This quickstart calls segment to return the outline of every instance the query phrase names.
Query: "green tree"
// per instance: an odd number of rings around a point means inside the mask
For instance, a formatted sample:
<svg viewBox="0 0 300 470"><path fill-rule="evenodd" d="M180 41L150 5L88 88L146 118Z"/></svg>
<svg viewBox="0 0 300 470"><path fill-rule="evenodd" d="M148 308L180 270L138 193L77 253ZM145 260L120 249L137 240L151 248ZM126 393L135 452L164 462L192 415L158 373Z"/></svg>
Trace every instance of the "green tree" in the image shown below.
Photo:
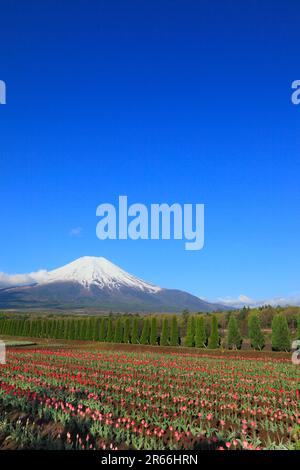
<svg viewBox="0 0 300 470"><path fill-rule="evenodd" d="M198 316L196 319L196 323L195 342L195 346L198 348L204 348L206 345L206 340L207 340L205 328L204 320L202 316Z"/></svg>
<svg viewBox="0 0 300 470"><path fill-rule="evenodd" d="M233 315L231 315L229 320L228 327L228 333L227 344L229 349L240 349L242 344L242 338L236 317Z"/></svg>
<svg viewBox="0 0 300 470"><path fill-rule="evenodd" d="M152 345L156 345L157 343L157 318L153 316L151 320L151 327L150 340L150 344Z"/></svg>
<svg viewBox="0 0 300 470"><path fill-rule="evenodd" d="M185 339L185 345L189 347L193 347L195 344L195 320L194 316L190 316L188 317L187 326L187 331Z"/></svg>
<svg viewBox="0 0 300 470"><path fill-rule="evenodd" d="M143 326L140 341L140 343L145 345L148 344L149 344L149 339L150 333L149 322L148 318L147 318L143 320Z"/></svg>
<svg viewBox="0 0 300 470"><path fill-rule="evenodd" d="M107 320L104 318L102 318L100 323L99 336L99 340L100 342L104 342L106 339L106 328Z"/></svg>
<svg viewBox="0 0 300 470"><path fill-rule="evenodd" d="M138 318L134 318L133 323L133 325L131 337L131 343L134 344L138 344L139 330L139 323Z"/></svg>
<svg viewBox="0 0 300 470"><path fill-rule="evenodd" d="M130 335L131 323L129 318L126 318L124 322L123 342L127 344L128 343L130 342Z"/></svg>
<svg viewBox="0 0 300 470"><path fill-rule="evenodd" d="M275 351L289 351L291 347L290 333L286 317L279 313L274 316L272 323L272 349Z"/></svg>
<svg viewBox="0 0 300 470"><path fill-rule="evenodd" d="M300 340L300 313L298 313L297 318L297 339Z"/></svg>
<svg viewBox="0 0 300 470"><path fill-rule="evenodd" d="M170 345L173 346L177 346L179 342L179 333L178 320L176 315L173 315L171 321L170 341Z"/></svg>
<svg viewBox="0 0 300 470"><path fill-rule="evenodd" d="M123 328L122 321L119 317L116 322L115 330L114 335L114 342L117 343L122 343L123 335Z"/></svg>
<svg viewBox="0 0 300 470"><path fill-rule="evenodd" d="M106 341L109 342L113 342L114 335L113 332L113 325L112 318L109 318L108 323L107 332Z"/></svg>
<svg viewBox="0 0 300 470"><path fill-rule="evenodd" d="M249 336L252 348L256 349L257 350L261 350L263 349L265 345L265 341L264 336L261 329L260 319L258 314L251 314L248 320L248 324Z"/></svg>
<svg viewBox="0 0 300 470"><path fill-rule="evenodd" d="M166 317L164 317L162 323L162 328L160 340L160 345L163 346L167 346L169 343L169 325L168 318Z"/></svg>
<svg viewBox="0 0 300 470"><path fill-rule="evenodd" d="M211 319L211 330L210 335L208 341L208 348L211 349L217 349L219 346L220 340L218 328L218 321L216 316L214 314Z"/></svg>

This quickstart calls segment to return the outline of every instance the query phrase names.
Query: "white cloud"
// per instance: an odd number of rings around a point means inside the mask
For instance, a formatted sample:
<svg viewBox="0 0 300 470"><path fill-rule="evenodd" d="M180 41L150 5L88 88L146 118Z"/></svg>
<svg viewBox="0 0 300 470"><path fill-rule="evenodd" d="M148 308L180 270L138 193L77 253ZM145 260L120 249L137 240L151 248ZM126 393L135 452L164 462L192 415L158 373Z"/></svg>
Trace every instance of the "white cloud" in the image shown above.
<svg viewBox="0 0 300 470"><path fill-rule="evenodd" d="M296 292L296 293L289 295L285 297L277 297L269 298L262 300L255 300L245 295L241 294L236 298L232 297L228 297L222 298L217 299L217 302L225 305L230 306L237 308L242 308L243 306L256 307L265 305L278 306L300 306L300 292Z"/></svg>
<svg viewBox="0 0 300 470"><path fill-rule="evenodd" d="M46 270L41 270L36 272L24 274L12 274L12 275L1 272L0 273L0 288L10 287L15 286L22 286L27 285L34 284L43 280L47 277L47 273L48 274Z"/></svg>
<svg viewBox="0 0 300 470"><path fill-rule="evenodd" d="M72 237L80 237L82 233L83 230L82 227L75 227L70 230L69 235Z"/></svg>
<svg viewBox="0 0 300 470"><path fill-rule="evenodd" d="M242 294L237 297L238 298L229 297L221 298L217 299L217 302L226 305L236 307L250 306L254 304L255 302L254 300L247 296L243 294Z"/></svg>

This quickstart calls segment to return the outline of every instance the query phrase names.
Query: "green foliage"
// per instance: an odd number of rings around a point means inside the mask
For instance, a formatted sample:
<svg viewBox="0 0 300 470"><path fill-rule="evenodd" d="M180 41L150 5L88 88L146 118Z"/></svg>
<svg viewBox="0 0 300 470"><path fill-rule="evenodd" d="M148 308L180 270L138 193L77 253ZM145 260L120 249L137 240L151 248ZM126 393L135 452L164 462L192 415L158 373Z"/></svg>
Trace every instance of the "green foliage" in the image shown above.
<svg viewBox="0 0 300 470"><path fill-rule="evenodd" d="M189 316L188 318L187 327L187 331L185 339L185 345L189 347L193 347L195 344L195 317L193 316Z"/></svg>
<svg viewBox="0 0 300 470"><path fill-rule="evenodd" d="M149 344L150 334L150 330L149 319L147 318L143 320L143 326L140 341L140 343L145 345L148 344Z"/></svg>
<svg viewBox="0 0 300 470"><path fill-rule="evenodd" d="M169 343L169 329L168 318L164 317L162 323L162 328L160 340L160 345L163 346L167 346Z"/></svg>
<svg viewBox="0 0 300 470"><path fill-rule="evenodd" d="M170 343L171 346L177 346L179 342L179 330L177 316L175 315L173 315L171 321Z"/></svg>
<svg viewBox="0 0 300 470"><path fill-rule="evenodd" d="M218 321L216 316L214 314L211 319L211 332L208 341L208 348L211 349L215 349L219 348L220 339L218 329Z"/></svg>
<svg viewBox="0 0 300 470"><path fill-rule="evenodd" d="M112 320L113 319L109 318L108 323L107 332L106 341L109 342L113 342L114 335L113 332L113 325Z"/></svg>
<svg viewBox="0 0 300 470"><path fill-rule="evenodd" d="M129 343L130 341L130 337L131 323L129 318L126 318L124 322L123 343Z"/></svg>
<svg viewBox="0 0 300 470"><path fill-rule="evenodd" d="M196 322L195 341L195 346L198 348L204 348L206 345L207 338L205 328L204 320L202 316L198 316L200 317L196 317Z"/></svg>
<svg viewBox="0 0 300 470"><path fill-rule="evenodd" d="M256 349L257 350L261 350L263 349L265 345L265 341L264 336L261 330L261 328L260 319L258 314L250 314L248 322L249 336L252 348Z"/></svg>
<svg viewBox="0 0 300 470"><path fill-rule="evenodd" d="M150 340L150 344L152 345L156 345L157 343L157 319L156 317L152 317L151 322L151 327Z"/></svg>
<svg viewBox="0 0 300 470"><path fill-rule="evenodd" d="M300 313L298 313L297 320L297 339L300 340Z"/></svg>
<svg viewBox="0 0 300 470"><path fill-rule="evenodd" d="M103 317L100 322L99 335L99 340L100 342L104 342L106 338L106 323L107 323L105 319Z"/></svg>
<svg viewBox="0 0 300 470"><path fill-rule="evenodd" d="M134 344L138 344L139 340L139 323L138 318L134 318L133 322L133 326L131 338L131 343Z"/></svg>
<svg viewBox="0 0 300 470"><path fill-rule="evenodd" d="M242 344L242 338L241 334L236 317L233 315L231 315L229 321L228 326L228 330L227 345L229 349L240 349Z"/></svg>
<svg viewBox="0 0 300 470"><path fill-rule="evenodd" d="M122 320L119 318L118 317L116 324L114 336L114 342L117 343L122 343L123 337L123 327Z"/></svg>
<svg viewBox="0 0 300 470"><path fill-rule="evenodd" d="M290 334L286 317L282 314L278 314L273 318L272 325L272 349L275 351L289 351L291 347L291 343Z"/></svg>

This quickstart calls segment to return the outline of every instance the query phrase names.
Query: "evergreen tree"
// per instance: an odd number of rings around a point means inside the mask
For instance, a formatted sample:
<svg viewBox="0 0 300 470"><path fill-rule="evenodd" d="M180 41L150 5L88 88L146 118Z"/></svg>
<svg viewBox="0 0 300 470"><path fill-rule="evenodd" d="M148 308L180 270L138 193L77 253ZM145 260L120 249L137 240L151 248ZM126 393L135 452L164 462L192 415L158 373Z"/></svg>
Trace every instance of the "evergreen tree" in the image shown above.
<svg viewBox="0 0 300 470"><path fill-rule="evenodd" d="M26 320L24 326L24 336L28 337L30 333L30 321L28 320Z"/></svg>
<svg viewBox="0 0 300 470"><path fill-rule="evenodd" d="M152 345L156 345L157 343L157 318L153 316L151 320L151 327L150 340L150 344Z"/></svg>
<svg viewBox="0 0 300 470"><path fill-rule="evenodd" d="M298 313L297 320L297 339L300 340L300 313Z"/></svg>
<svg viewBox="0 0 300 470"><path fill-rule="evenodd" d="M175 315L173 315L171 321L170 341L170 345L173 346L177 346L179 342L179 332L177 316Z"/></svg>
<svg viewBox="0 0 300 470"><path fill-rule="evenodd" d="M204 348L206 345L206 340L207 340L205 328L204 320L202 316L198 316L196 319L196 323L195 342L195 346L198 348Z"/></svg>
<svg viewBox="0 0 300 470"><path fill-rule="evenodd" d="M76 319L75 321L74 319L74 339L77 340L81 337L79 336L80 330L80 320Z"/></svg>
<svg viewBox="0 0 300 470"><path fill-rule="evenodd" d="M118 318L116 324L114 335L114 342L117 343L122 343L123 335L123 327L122 322L120 318Z"/></svg>
<svg viewBox="0 0 300 470"><path fill-rule="evenodd" d="M148 318L147 318L143 320L143 326L140 341L140 343L145 345L148 344L149 344L149 339L150 333L149 322Z"/></svg>
<svg viewBox="0 0 300 470"><path fill-rule="evenodd" d="M219 347L220 337L219 339L218 325L218 321L216 316L214 314L211 319L211 330L210 335L208 341L208 348L211 349L216 349Z"/></svg>
<svg viewBox="0 0 300 470"><path fill-rule="evenodd" d="M113 325L112 318L109 318L108 323L107 332L106 341L109 342L113 342L114 335L113 332Z"/></svg>
<svg viewBox="0 0 300 470"><path fill-rule="evenodd" d="M126 318L124 321L123 341L126 345L127 344L130 342L130 331L131 323L129 318Z"/></svg>
<svg viewBox="0 0 300 470"><path fill-rule="evenodd" d="M99 341L100 331L101 319L99 318L95 318L93 328L94 328L93 333L93 341Z"/></svg>
<svg viewBox="0 0 300 470"><path fill-rule="evenodd" d="M100 323L99 340L101 342L107 341L106 340L106 319L102 318Z"/></svg>
<svg viewBox="0 0 300 470"><path fill-rule="evenodd" d="M169 343L169 325L168 318L166 317L164 317L162 323L162 328L160 340L160 345L163 346L167 346Z"/></svg>
<svg viewBox="0 0 300 470"><path fill-rule="evenodd" d="M87 335L87 320L84 318L85 319L81 320L80 337L80 339L84 341L85 339L86 341Z"/></svg>
<svg viewBox="0 0 300 470"><path fill-rule="evenodd" d="M93 318L88 318L87 321L87 332L86 339L91 341L92 339L93 341L94 331L95 323L95 319Z"/></svg>
<svg viewBox="0 0 300 470"><path fill-rule="evenodd" d="M251 344L252 347L257 350L261 350L264 348L265 344L264 336L261 329L260 319L258 315L259 314L251 314L249 317L248 322L249 336Z"/></svg>
<svg viewBox="0 0 300 470"><path fill-rule="evenodd" d="M134 318L133 323L133 325L131 337L131 343L134 344L138 344L139 340L139 322L138 318Z"/></svg>
<svg viewBox="0 0 300 470"><path fill-rule="evenodd" d="M70 320L69 334L69 338L70 340L74 340L75 338L75 320L73 319Z"/></svg>
<svg viewBox="0 0 300 470"><path fill-rule="evenodd" d="M275 351L289 351L291 347L290 333L286 317L280 313L275 315L272 322L272 349Z"/></svg>
<svg viewBox="0 0 300 470"><path fill-rule="evenodd" d="M65 319L63 323L63 337L64 339L68 339L69 327L69 320Z"/></svg>
<svg viewBox="0 0 300 470"><path fill-rule="evenodd" d="M229 349L240 349L241 347L242 341L242 337L238 325L236 317L233 315L231 315L229 320L228 327L228 333L227 344Z"/></svg>
<svg viewBox="0 0 300 470"><path fill-rule="evenodd" d="M190 315L188 318L187 325L187 331L185 341L185 345L189 347L194 347L195 343L195 317Z"/></svg>

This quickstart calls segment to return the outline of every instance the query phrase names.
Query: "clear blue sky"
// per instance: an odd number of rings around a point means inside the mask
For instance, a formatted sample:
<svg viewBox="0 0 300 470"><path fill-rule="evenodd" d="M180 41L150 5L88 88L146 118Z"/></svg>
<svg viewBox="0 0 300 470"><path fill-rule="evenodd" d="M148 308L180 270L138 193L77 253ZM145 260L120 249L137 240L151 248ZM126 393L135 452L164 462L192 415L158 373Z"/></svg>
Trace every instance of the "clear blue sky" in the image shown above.
<svg viewBox="0 0 300 470"><path fill-rule="evenodd" d="M83 255L104 256L136 275L166 287L181 288L208 299L244 294L254 298L286 295L300 290L300 106L291 105L291 82L300 78L299 53L300 8L298 0L231 1L227 0L171 1L100 1L0 0L0 78L7 82L7 105L0 107L0 192L1 198L0 271L10 273L35 271L40 268L52 269ZM103 202L117 203L117 196L127 194L130 202L204 203L206 207L205 248L197 252L185 251L182 241L99 241L95 234L97 205ZM70 231L80 227L81 234L71 236Z"/></svg>

